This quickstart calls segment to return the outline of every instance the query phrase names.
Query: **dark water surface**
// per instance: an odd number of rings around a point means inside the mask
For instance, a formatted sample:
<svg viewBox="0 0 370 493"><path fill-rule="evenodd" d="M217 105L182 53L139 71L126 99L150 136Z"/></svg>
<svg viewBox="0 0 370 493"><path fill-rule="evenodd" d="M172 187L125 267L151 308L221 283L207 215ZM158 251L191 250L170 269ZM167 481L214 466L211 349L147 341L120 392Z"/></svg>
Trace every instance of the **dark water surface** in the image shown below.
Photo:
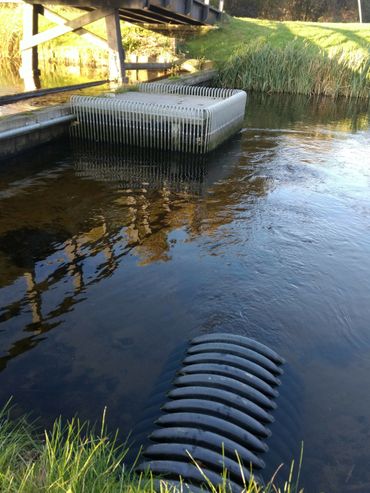
<svg viewBox="0 0 370 493"><path fill-rule="evenodd" d="M133 439L147 432L163 398L157 392L170 388L171 369L178 367L187 340L197 334L222 330L254 337L280 352L288 360L270 446L267 476L280 462L290 460L304 440L302 483L308 492L369 492L370 488L370 140L368 108L349 104L288 98L254 97L249 102L244 131L210 158L202 160L137 153L64 143L44 147L0 166L0 398L3 403L12 395L20 410L40 416L47 427L59 413L97 420L107 405L109 424L126 434L133 429Z"/></svg>

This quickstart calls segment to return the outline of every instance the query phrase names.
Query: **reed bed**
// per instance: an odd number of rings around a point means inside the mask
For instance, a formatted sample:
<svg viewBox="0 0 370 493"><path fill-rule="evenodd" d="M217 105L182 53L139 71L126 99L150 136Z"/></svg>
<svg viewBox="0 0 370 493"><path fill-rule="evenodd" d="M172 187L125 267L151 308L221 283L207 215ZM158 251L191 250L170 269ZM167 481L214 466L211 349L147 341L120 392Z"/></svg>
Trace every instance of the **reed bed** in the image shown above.
<svg viewBox="0 0 370 493"><path fill-rule="evenodd" d="M6 63L7 65L12 64L18 65L20 61L19 45L22 28L22 13L21 6L16 4L12 5L0 4L0 36L1 40L0 59L0 66Z"/></svg>
<svg viewBox="0 0 370 493"><path fill-rule="evenodd" d="M107 432L105 413L99 426L91 426L75 418L63 424L61 419L56 420L50 431L44 431L41 435L35 431L35 424L23 417L15 420L10 417L10 409L7 405L0 413L0 492L5 493L126 493L177 493L165 480L161 480L160 489L155 489L153 477L149 473L138 476L125 464L128 449L126 445L119 442L117 433L112 435ZM272 483L263 488L252 482L244 488L243 493L298 493L298 476L293 474L294 469L292 465L289 477L281 490ZM214 493L229 493L226 481L227 470L220 477L220 485L213 485L208 482L207 491Z"/></svg>
<svg viewBox="0 0 370 493"><path fill-rule="evenodd" d="M258 39L252 42L240 46L232 56L219 67L219 84L223 87L233 87L251 91L260 91L270 93L282 93L329 96L336 99L337 97L370 99L370 52L362 49L350 51L335 47L326 51L314 48L310 44L297 40L290 41L284 47L274 46L267 41Z"/></svg>

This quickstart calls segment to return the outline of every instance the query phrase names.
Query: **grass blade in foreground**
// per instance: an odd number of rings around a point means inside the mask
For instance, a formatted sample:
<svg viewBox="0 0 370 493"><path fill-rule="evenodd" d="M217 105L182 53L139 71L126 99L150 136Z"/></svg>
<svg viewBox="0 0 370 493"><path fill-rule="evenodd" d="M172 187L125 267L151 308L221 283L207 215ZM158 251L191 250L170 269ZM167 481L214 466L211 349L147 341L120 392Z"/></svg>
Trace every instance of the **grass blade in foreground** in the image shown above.
<svg viewBox="0 0 370 493"><path fill-rule="evenodd" d="M157 491L164 493L175 492L174 488L163 480L159 482L159 490L155 488L155 481L149 472L139 476L125 470L124 463L127 452L126 444L120 444L117 439L117 435L108 435L104 414L100 427L92 426L75 418L65 424L60 419L56 420L50 431L45 431L43 437L36 432L35 427L24 417L14 420L10 419L10 408L7 404L0 414L0 492L5 493L39 493L43 492L54 493L153 493ZM270 483L264 488L252 482L245 487L244 493L299 493L292 467L290 475L282 490ZM209 483L209 491L216 493L229 493L226 480L227 470L220 476L220 483L217 487Z"/></svg>

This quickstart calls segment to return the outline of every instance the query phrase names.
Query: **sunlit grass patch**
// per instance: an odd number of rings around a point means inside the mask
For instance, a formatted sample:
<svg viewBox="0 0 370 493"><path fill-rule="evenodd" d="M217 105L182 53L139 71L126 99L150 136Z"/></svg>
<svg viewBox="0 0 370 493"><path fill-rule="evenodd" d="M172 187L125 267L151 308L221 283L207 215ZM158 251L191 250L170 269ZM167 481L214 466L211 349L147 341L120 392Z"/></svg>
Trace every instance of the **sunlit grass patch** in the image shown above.
<svg viewBox="0 0 370 493"><path fill-rule="evenodd" d="M203 30L197 35L188 40L184 49L191 56L199 58L203 57L221 63L225 62L241 45L247 45L257 39L269 43L272 47L283 48L290 42L294 40L310 46L315 49L327 51L333 48L342 48L347 51L360 49L368 52L370 48L370 24L342 23L320 23L308 22L276 21L246 18L236 18L228 17L225 22L215 29L209 30Z"/></svg>
<svg viewBox="0 0 370 493"><path fill-rule="evenodd" d="M189 56L196 56L213 60L220 72L220 81L223 86L266 92L312 95L327 95L335 98L340 96L370 99L370 25L336 23L283 22L255 19L229 18L217 29L207 31L189 40L184 48Z"/></svg>
<svg viewBox="0 0 370 493"><path fill-rule="evenodd" d="M123 467L127 449L123 444L118 444L117 435L111 436L107 434L104 417L99 430L75 418L63 425L61 419L56 420L51 430L44 432L43 436L37 436L33 427L23 418L14 421L9 418L9 409L4 409L0 415L0 491L5 493L39 493L44 491L73 493L82 492L114 492L124 491L123 484L128 479Z"/></svg>

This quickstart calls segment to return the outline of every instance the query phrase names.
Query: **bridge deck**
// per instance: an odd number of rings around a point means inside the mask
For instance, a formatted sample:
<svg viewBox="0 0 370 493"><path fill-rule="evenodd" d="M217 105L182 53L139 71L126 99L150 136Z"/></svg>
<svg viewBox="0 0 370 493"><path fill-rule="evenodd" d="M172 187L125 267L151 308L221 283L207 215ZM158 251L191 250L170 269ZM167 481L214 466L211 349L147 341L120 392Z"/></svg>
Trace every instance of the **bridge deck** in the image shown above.
<svg viewBox="0 0 370 493"><path fill-rule="evenodd" d="M48 0L47 3L52 4L66 5L88 11L99 9L118 9L120 18L125 21L137 24L157 24L194 25L211 25L219 21L222 13L222 7L223 1L219 0L219 7L215 7L209 4L209 0L111 0L107 1L103 0ZM40 4L43 0L28 0L27 3Z"/></svg>

